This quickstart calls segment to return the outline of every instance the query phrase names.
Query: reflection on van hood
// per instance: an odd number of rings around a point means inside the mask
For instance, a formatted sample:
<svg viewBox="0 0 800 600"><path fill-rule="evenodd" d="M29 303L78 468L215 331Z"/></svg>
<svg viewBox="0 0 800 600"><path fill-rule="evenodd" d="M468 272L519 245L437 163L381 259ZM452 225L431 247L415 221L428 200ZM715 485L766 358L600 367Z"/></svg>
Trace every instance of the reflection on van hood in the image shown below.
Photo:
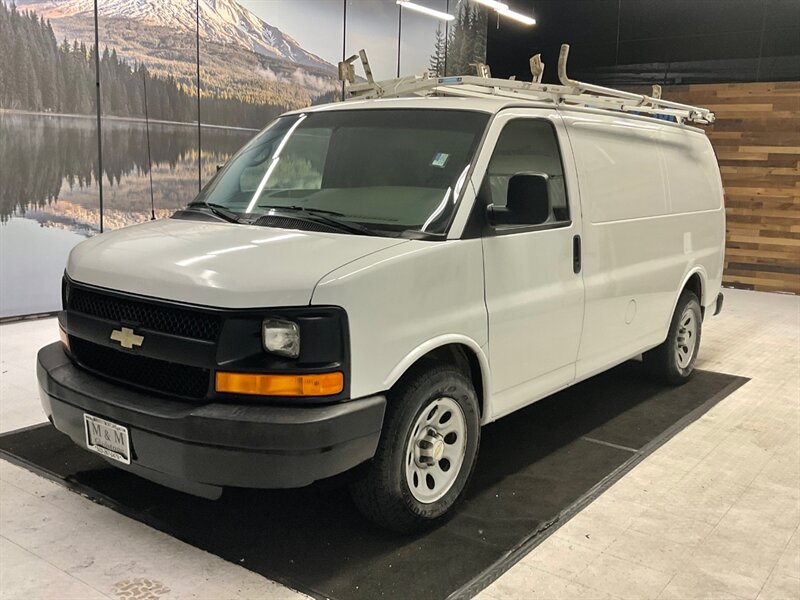
<svg viewBox="0 0 800 600"><path fill-rule="evenodd" d="M164 219L130 227L101 235L81 243L71 251L66 272L75 281L110 289L158 298L221 308L248 308L304 305L309 303L316 283L327 273L361 257L407 241L393 238L308 232L224 223Z"/></svg>

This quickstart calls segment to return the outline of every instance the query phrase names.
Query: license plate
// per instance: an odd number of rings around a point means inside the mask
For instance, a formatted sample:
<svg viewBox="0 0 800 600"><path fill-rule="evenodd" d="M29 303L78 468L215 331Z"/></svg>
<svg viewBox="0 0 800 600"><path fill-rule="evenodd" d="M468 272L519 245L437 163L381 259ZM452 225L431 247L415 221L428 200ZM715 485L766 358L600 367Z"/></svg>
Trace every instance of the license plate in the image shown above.
<svg viewBox="0 0 800 600"><path fill-rule="evenodd" d="M84 414L86 441L88 449L116 461L126 464L130 464L130 448L128 428L89 414Z"/></svg>

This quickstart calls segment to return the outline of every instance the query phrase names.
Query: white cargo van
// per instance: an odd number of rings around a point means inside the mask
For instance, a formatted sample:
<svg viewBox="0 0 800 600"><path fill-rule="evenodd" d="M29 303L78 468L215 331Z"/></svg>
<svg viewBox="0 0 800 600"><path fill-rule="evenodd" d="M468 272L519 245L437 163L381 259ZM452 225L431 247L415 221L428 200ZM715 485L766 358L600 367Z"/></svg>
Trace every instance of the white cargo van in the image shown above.
<svg viewBox="0 0 800 600"><path fill-rule="evenodd" d="M568 80L563 68L561 87L480 77L414 78L352 85L349 101L287 113L270 124L230 160L192 203L171 218L130 227L84 241L71 252L63 283L62 340L39 351L38 371L43 407L55 427L120 467L167 486L213 498L226 486L265 488L296 487L352 469L353 500L367 517L391 529L408 530L435 523L449 512L464 491L476 462L481 426L642 353L644 367L668 384L679 384L692 375L705 316L720 309L725 230L723 195L715 154L705 134L688 123L714 120L709 111Z"/></svg>

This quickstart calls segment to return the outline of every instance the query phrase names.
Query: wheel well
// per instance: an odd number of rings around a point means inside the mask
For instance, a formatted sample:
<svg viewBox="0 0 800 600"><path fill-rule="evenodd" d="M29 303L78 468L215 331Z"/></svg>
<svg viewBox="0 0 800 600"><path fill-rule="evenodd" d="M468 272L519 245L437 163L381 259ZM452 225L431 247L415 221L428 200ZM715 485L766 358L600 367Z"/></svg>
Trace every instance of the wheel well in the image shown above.
<svg viewBox="0 0 800 600"><path fill-rule="evenodd" d="M476 392L481 416L483 416L484 408L484 397L483 378L479 359L473 350L464 344L454 343L435 348L415 361L401 378L400 382L409 373L419 368L426 363L435 362L451 364L460 369L472 382Z"/></svg>
<svg viewBox="0 0 800 600"><path fill-rule="evenodd" d="M704 312L703 302L702 287L702 280L699 273L693 273L690 277L684 287L684 289L692 291L696 295L701 306L701 312Z"/></svg>

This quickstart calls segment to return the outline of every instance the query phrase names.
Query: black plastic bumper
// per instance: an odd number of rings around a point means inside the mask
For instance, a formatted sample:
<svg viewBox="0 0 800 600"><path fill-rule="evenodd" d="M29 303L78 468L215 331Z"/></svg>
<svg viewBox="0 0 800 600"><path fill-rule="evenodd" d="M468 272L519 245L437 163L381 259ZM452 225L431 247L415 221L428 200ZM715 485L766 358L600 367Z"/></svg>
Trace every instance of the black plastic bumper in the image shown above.
<svg viewBox="0 0 800 600"><path fill-rule="evenodd" d="M82 371L73 364L58 342L41 349L38 356L37 372L43 408L55 427L86 448L83 414L88 413L128 427L132 458L130 466L114 462L118 466L165 485L203 496L219 496L221 486L264 488L301 487L348 470L373 456L379 439L386 401L381 395L319 407L299 406L234 405L221 403L199 404L164 399L124 388Z"/></svg>

